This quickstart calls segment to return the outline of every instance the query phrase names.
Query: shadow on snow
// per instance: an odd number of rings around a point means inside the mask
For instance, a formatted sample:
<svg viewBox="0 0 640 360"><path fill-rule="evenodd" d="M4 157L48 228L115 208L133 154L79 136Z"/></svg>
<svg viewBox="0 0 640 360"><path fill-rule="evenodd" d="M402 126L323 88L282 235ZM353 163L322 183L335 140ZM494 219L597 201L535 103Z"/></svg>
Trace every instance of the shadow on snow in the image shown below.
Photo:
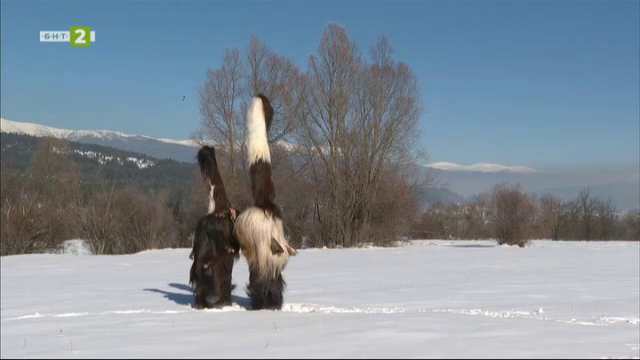
<svg viewBox="0 0 640 360"><path fill-rule="evenodd" d="M146 288L142 290L157 293L164 295L165 298L174 302L180 305L188 305L192 307L194 306L194 302L193 287L183 284L175 283L169 283L168 285L173 288L187 292L172 292L164 290L152 288ZM249 310L251 307L251 302L249 298L238 296L232 294L232 303L236 304L244 308Z"/></svg>

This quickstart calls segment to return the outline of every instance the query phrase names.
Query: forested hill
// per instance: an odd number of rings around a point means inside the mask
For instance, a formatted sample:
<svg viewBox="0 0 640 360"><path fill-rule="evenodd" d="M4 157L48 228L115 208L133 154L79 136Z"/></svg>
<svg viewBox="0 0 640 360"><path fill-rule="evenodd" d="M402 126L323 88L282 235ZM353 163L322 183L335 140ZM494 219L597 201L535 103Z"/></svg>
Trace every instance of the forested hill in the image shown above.
<svg viewBox="0 0 640 360"><path fill-rule="evenodd" d="M117 184L128 184L153 188L186 185L193 183L196 168L195 159L193 163L181 162L169 159L159 159L143 154L121 150L105 146L66 141L71 150L71 159L75 162L82 177L98 177L102 180L112 181ZM2 132L0 136L2 167L23 172L27 170L42 138L28 135L8 133Z"/></svg>

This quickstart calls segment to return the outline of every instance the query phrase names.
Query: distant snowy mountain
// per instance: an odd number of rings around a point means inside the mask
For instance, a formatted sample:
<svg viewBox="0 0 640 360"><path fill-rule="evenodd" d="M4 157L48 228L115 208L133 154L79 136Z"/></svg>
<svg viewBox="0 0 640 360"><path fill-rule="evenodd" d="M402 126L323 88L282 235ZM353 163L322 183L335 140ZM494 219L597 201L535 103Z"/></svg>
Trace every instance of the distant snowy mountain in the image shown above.
<svg viewBox="0 0 640 360"><path fill-rule="evenodd" d="M141 158L143 159L138 158L134 156L128 156L123 158L109 155L105 155L95 151L89 151L91 150L84 151L77 149L73 149L73 152L83 157L91 159L95 159L102 165L106 164L111 161L116 161L119 165L123 165L126 161L134 164L140 169L149 168L147 167L155 166L157 162L152 160Z"/></svg>
<svg viewBox="0 0 640 360"><path fill-rule="evenodd" d="M529 167L521 166L508 166L497 164L492 164L482 163L470 165L461 165L453 163L443 162L438 162L436 163L428 164L427 167L445 171L461 171L472 172L491 173L500 172L527 173L535 173L540 171Z"/></svg>
<svg viewBox="0 0 640 360"><path fill-rule="evenodd" d="M0 128L1 132L29 135L38 137L49 136L53 137L81 143L101 145L128 151L146 154L161 159L167 158L179 161L194 162L197 149L197 144L190 140L159 139L147 136L139 135L132 135L114 131L100 130L74 130L62 129L30 123L13 121L2 118Z"/></svg>
<svg viewBox="0 0 640 360"><path fill-rule="evenodd" d="M604 198L611 197L621 209L640 208L640 170L637 164L619 166L612 164L606 164L602 166L589 166L585 169L570 167L558 169L536 169L524 166L510 166L498 164L483 163L464 165L446 162L437 162L425 165L422 169L438 179L441 185L436 188L429 189L428 194L422 192L419 196L424 204L440 201L447 203L463 202L465 198L489 190L497 183L521 183L526 191L542 194L549 193L567 200L574 198L584 187L591 187L595 195ZM50 136L80 143L105 146L146 155L159 159L169 159L185 162L194 163L198 145L190 140L161 139L140 135L132 135L114 131L98 130L67 130L29 123L1 119L0 132L38 136ZM284 145L287 150L292 151L296 146L279 141L279 145ZM153 165L140 163L139 167Z"/></svg>
<svg viewBox="0 0 640 360"><path fill-rule="evenodd" d="M193 172L198 166L192 162L181 162L171 159L159 159L146 154L119 149L102 145L73 141L68 139L69 147L64 149L54 147L53 151L59 153L66 152L75 163L81 176L91 178L96 175L103 180L114 181L120 186L136 184L147 189L156 189L165 186L176 186L184 188L193 181ZM27 170L31 164L33 155L41 144L38 137L21 133L11 133L3 131L0 135L0 152L3 165L19 173Z"/></svg>
<svg viewBox="0 0 640 360"><path fill-rule="evenodd" d="M582 190L588 187L595 196L604 199L611 198L621 210L640 208L640 173L637 165L617 166L611 164L599 167L594 165L591 169L583 170L576 166L566 168L561 170L548 168L527 170L520 167L486 166L482 167L468 166L454 166L438 167L428 166L431 175L438 179L441 185L460 195L465 198L490 190L498 183L520 183L525 191L534 193L539 196L550 194L565 200L575 199ZM438 199L441 194L432 192L431 201ZM447 196L446 202L457 201L453 197Z"/></svg>

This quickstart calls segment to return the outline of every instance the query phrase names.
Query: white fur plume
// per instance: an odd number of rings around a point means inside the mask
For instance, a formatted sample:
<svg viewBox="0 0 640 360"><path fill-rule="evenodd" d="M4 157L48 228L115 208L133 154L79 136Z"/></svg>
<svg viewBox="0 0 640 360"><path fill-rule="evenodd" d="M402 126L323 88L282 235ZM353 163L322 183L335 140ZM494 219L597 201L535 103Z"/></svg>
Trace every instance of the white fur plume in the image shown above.
<svg viewBox="0 0 640 360"><path fill-rule="evenodd" d="M208 210L208 214L212 214L215 210L214 190L215 186L214 185L210 185L209 200Z"/></svg>
<svg viewBox="0 0 640 360"><path fill-rule="evenodd" d="M249 165L254 163L261 159L266 162L270 163L270 156L269 145L267 139L267 134L265 118L262 99L258 97L254 97L247 113L247 132L246 139L248 150L248 157Z"/></svg>

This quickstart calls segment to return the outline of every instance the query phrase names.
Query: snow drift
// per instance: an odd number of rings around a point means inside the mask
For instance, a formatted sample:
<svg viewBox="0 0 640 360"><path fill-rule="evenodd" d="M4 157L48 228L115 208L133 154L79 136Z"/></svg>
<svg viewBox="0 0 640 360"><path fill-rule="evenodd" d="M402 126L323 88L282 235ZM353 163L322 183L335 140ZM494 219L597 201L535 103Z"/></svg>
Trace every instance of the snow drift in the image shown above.
<svg viewBox="0 0 640 360"><path fill-rule="evenodd" d="M288 282L283 311L251 311L244 289L249 275L243 258L235 265L233 276L236 283L232 306L217 310L192 310L193 295L188 285L189 249L152 250L125 256L80 256L56 254L9 256L1 258L1 357L290 357L546 357L640 358L640 304L639 243L624 242L561 242L537 241L523 249L482 242L415 241L411 246L396 248L336 249L303 249L288 268Z"/></svg>

